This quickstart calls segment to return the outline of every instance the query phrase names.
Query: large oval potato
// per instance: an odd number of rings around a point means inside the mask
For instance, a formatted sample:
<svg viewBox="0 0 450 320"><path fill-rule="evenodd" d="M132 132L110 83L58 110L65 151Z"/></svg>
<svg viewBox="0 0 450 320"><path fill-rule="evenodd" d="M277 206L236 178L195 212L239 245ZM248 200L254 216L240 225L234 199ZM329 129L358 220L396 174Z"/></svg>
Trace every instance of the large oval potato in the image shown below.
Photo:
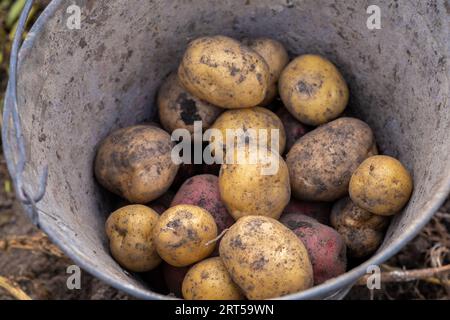
<svg viewBox="0 0 450 320"><path fill-rule="evenodd" d="M278 41L268 38L246 38L241 42L262 56L266 62L269 68L270 76L269 85L265 99L258 105L262 106L266 106L272 102L278 93L278 80L281 73L290 60L287 52L283 45Z"/></svg>
<svg viewBox="0 0 450 320"><path fill-rule="evenodd" d="M106 233L109 240L110 251L115 260L127 270L135 272L143 272L151 270L158 266L161 260L157 253L153 237L153 230L160 216L153 210L148 207L141 205L128 205L113 212L108 218L106 222Z"/></svg>
<svg viewBox="0 0 450 320"><path fill-rule="evenodd" d="M175 177L178 167L171 159L172 142L169 134L163 130L154 126L146 125L137 125L131 127L123 128L115 131L103 140L97 152L95 163L95 175L99 183L108 190L126 199L130 202L144 204L149 202L164 194L169 188Z"/></svg>
<svg viewBox="0 0 450 320"><path fill-rule="evenodd" d="M185 88L193 95L214 105L225 108L243 108L255 106L262 102L266 95L269 84L270 75L269 68L265 60L257 53L234 39L224 36L201 37L191 42L185 52L178 70L179 79Z"/></svg>
<svg viewBox="0 0 450 320"><path fill-rule="evenodd" d="M300 200L315 201L334 201L347 194L351 175L356 169L373 151L374 138L371 128L359 119L343 117L319 127L300 138L289 151L286 162L289 169L293 195Z"/></svg>
<svg viewBox="0 0 450 320"><path fill-rule="evenodd" d="M227 130L236 130L236 134L233 138L234 145L249 143L261 144L261 130L265 130L265 135L267 143L267 148L278 151L281 155L284 150L286 142L286 136L284 127L280 119L272 112L265 108L257 107L235 110L229 110L220 115L210 128L220 130L222 137L222 141L216 140L215 137L211 137L210 141L213 152L219 148L226 152L223 145L231 145L227 138ZM272 143L271 135L278 134L278 139ZM249 130L254 130L253 136Z"/></svg>
<svg viewBox="0 0 450 320"><path fill-rule="evenodd" d="M375 214L384 215L392 215L400 211L408 201L411 195L413 187L413 182L411 176L406 168L397 159L383 155L376 155L365 160L356 170L352 175L349 187L350 197L356 205Z"/></svg>
<svg viewBox="0 0 450 320"><path fill-rule="evenodd" d="M220 256L225 266L235 283L241 288L248 299L265 299L278 297L310 288L313 284L313 271L306 248L293 232L277 221L269 217L257 216L247 216L239 219L228 231L224 236L220 244Z"/></svg>
<svg viewBox="0 0 450 320"><path fill-rule="evenodd" d="M217 236L217 227L214 219L209 212L199 207L191 205L177 205L166 210L160 217L154 229L154 242L158 253L162 259L173 266L178 267L188 266L209 256L213 251L215 247L215 242L213 241Z"/></svg>
<svg viewBox="0 0 450 320"><path fill-rule="evenodd" d="M267 216L278 219L289 201L291 193L289 179L289 174L287 166L283 159L275 152L267 151L267 162L260 160L253 162L250 160L251 148L245 147L235 149L235 157L233 163L226 163L222 165L219 176L219 187L221 198L227 208L229 213L236 219L248 215L260 215ZM240 153L243 161L237 161Z"/></svg>
<svg viewBox="0 0 450 320"><path fill-rule="evenodd" d="M319 125L330 121L336 118L344 111L349 99L349 91L346 82L336 67L329 60L317 55L307 54L295 58L283 71L279 80L279 92L282 100L286 107L296 119L304 123L310 125Z"/></svg>
<svg viewBox="0 0 450 320"><path fill-rule="evenodd" d="M330 218L331 224L335 230L341 234L347 246L349 256L358 258L370 255L379 247L384 237L384 230L389 221L389 217L379 216L371 213L359 207L353 203L349 197L345 197L334 204Z"/></svg>
<svg viewBox="0 0 450 320"><path fill-rule="evenodd" d="M220 257L214 257L201 261L190 268L185 277L182 284L182 291L184 299L191 300L240 300L244 299L242 291L233 281L225 267Z"/></svg>
<svg viewBox="0 0 450 320"><path fill-rule="evenodd" d="M186 129L193 135L195 121L201 121L203 130L208 129L223 110L190 94L187 90L183 88L179 81L176 73L171 73L160 88L158 94L157 102L160 122L166 131L171 132L177 129Z"/></svg>

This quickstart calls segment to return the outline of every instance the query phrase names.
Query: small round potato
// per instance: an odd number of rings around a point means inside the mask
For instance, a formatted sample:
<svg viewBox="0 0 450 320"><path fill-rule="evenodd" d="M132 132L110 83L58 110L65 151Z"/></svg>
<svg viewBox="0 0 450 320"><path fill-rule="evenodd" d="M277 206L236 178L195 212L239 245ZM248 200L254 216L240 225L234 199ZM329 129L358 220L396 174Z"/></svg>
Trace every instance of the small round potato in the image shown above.
<svg viewBox="0 0 450 320"><path fill-rule="evenodd" d="M313 269L306 248L293 232L279 222L269 217L257 216L247 216L239 219L228 231L224 236L220 244L220 256L225 266L235 283L241 288L248 299L266 299L278 297L310 288L313 284Z"/></svg>
<svg viewBox="0 0 450 320"><path fill-rule="evenodd" d="M150 208L142 205L128 205L113 212L108 218L106 222L106 233L109 240L110 250L112 255L117 262L127 270L135 272L144 272L152 270L161 263L161 259L158 255L155 246L153 236L153 230L159 218L158 214Z"/></svg>
<svg viewBox="0 0 450 320"><path fill-rule="evenodd" d="M279 90L281 98L286 107L292 114L296 118L303 123L310 125L319 125L330 121L338 117L344 110L348 102L349 96L349 91L346 82L336 67L329 60L317 55L307 54L295 58L283 71L279 80Z"/></svg>
<svg viewBox="0 0 450 320"><path fill-rule="evenodd" d="M257 38L253 39L247 38L242 41L243 43L263 57L269 68L270 76L269 85L265 99L258 105L262 106L266 106L272 102L278 93L278 80L281 73L289 61L289 57L287 51L281 43L273 39L267 38Z"/></svg>
<svg viewBox="0 0 450 320"><path fill-rule="evenodd" d="M203 130L208 129L223 110L220 108L197 98L192 95L181 86L176 73L170 74L161 87L158 93L157 103L159 114L159 118L163 127L166 131L171 132L177 129L187 129L192 135L194 131L194 121L201 121Z"/></svg>
<svg viewBox="0 0 450 320"><path fill-rule="evenodd" d="M349 187L349 193L351 198L355 204L364 209L375 214L382 215L392 215L400 211L408 201L411 195L413 187L413 181L407 169L396 159L388 156L378 155L365 159L352 175Z"/></svg>
<svg viewBox="0 0 450 320"><path fill-rule="evenodd" d="M289 168L291 185L294 196L300 200L313 201L334 201L346 195L351 176L358 166L371 154L374 142L373 134L369 126L360 120L353 118L340 118L331 122L319 127L300 138L289 151L286 162Z"/></svg>
<svg viewBox="0 0 450 320"><path fill-rule="evenodd" d="M220 257L214 257L201 261L190 268L185 277L182 284L182 291L184 299L191 300L243 300L244 297L240 289L233 281L225 267Z"/></svg>
<svg viewBox="0 0 450 320"><path fill-rule="evenodd" d="M107 189L133 203L145 204L161 196L168 190L176 175L178 167L171 159L172 142L169 134L163 130L154 126L146 125L138 125L117 130L110 134L101 144L97 152L95 163L95 174L99 183Z"/></svg>
<svg viewBox="0 0 450 320"><path fill-rule="evenodd" d="M154 229L154 240L157 251L162 259L173 266L178 267L188 266L209 256L213 251L215 247L214 239L217 237L217 226L211 214L205 210L199 207L191 205L177 205L166 210L160 217Z"/></svg>
<svg viewBox="0 0 450 320"><path fill-rule="evenodd" d="M228 212L220 197L218 178L217 176L209 174L205 174L201 175L197 175L186 180L184 184L180 187L171 204L171 207L182 204L196 205L208 211L213 216L217 226L219 234L234 223L234 219Z"/></svg>
<svg viewBox="0 0 450 320"><path fill-rule="evenodd" d="M284 150L286 142L286 136L284 127L280 119L272 112L265 108L257 107L234 110L229 110L220 115L210 129L215 129L220 130L222 137L222 141L215 140L215 137L211 137L210 141L212 145L210 149L214 151L218 148L224 149L224 145L230 144L227 140L227 131L231 134L231 130L236 130L236 136L233 135L234 139L233 142L235 145L248 143L253 143L260 144L260 138L263 134L262 130L265 130L265 135L267 142L267 148L278 151L281 155ZM278 133L278 140L274 141L277 145L272 145L272 135ZM254 130L253 132L249 130Z"/></svg>
<svg viewBox="0 0 450 320"><path fill-rule="evenodd" d="M270 73L269 68L263 57L234 39L223 36L215 36L198 38L190 43L183 57L178 70L179 79L182 84L190 93L199 98L219 107L232 109L237 108L244 108L256 106L264 100L269 85Z"/></svg>
<svg viewBox="0 0 450 320"><path fill-rule="evenodd" d="M389 221L389 217L379 216L371 213L365 210L360 208L353 203L349 197L345 197L334 204L330 218L330 222L334 229L342 235L348 249L349 256L358 258L370 255L379 247L384 237L384 230Z"/></svg>
<svg viewBox="0 0 450 320"><path fill-rule="evenodd" d="M291 193L289 179L289 174L287 166L283 159L276 153L268 151L267 156L267 162L260 160L252 162L250 158L251 149L247 147L235 149L235 163L226 163L222 165L219 176L219 189L222 200L229 212L236 220L247 215L262 215L278 219L285 207L289 203ZM243 161L237 161L240 153Z"/></svg>

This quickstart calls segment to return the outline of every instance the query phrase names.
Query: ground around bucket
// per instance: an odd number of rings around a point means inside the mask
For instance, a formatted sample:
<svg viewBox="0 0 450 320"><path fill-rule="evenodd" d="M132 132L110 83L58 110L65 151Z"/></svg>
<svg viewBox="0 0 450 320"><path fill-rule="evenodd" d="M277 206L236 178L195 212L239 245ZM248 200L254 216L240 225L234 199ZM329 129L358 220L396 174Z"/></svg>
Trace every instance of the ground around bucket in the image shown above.
<svg viewBox="0 0 450 320"><path fill-rule="evenodd" d="M67 285L68 278L67 267L73 264L46 236L32 225L22 212L21 208L15 199L11 183L2 154L0 154L0 299L132 299L132 297L109 286L97 279L83 272L80 289L69 289ZM388 280L382 282L381 290L369 290L363 280L351 290L346 299L450 299L450 284L449 273L438 273L450 263L450 200L446 201L430 222L415 239L406 246L401 252L381 266L383 273ZM15 20L17 22L18 12L12 12L14 4L24 1L0 0L0 106L2 106L7 80L7 57L9 53ZM37 1L35 13L40 11L49 0Z"/></svg>

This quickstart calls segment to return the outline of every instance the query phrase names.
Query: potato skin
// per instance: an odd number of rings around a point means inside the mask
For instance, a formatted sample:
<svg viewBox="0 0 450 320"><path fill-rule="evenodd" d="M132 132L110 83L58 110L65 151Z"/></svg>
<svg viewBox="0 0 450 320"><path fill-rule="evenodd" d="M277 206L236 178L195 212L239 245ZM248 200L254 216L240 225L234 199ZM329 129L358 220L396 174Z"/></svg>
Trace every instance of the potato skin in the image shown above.
<svg viewBox="0 0 450 320"><path fill-rule="evenodd" d="M252 129L256 130L255 134L258 135L253 143L259 143L259 130L263 129L268 131L267 134L267 147L276 150L281 154L282 154L285 148L286 140L286 136L284 127L280 119L272 112L266 108L258 107L254 107L252 108L234 110L228 110L218 117L214 124L211 127L211 129L218 129L222 134L222 144L220 144L211 137L210 143L212 144L211 150L216 150L216 148L223 148L223 144L227 144L226 137L226 133L227 129L237 130L241 129L246 133L248 129ZM271 139L272 130L278 130L279 135L278 148L276 146L272 146ZM234 140L235 145L240 142L245 144L246 140L246 136L243 134L238 137Z"/></svg>
<svg viewBox="0 0 450 320"><path fill-rule="evenodd" d="M253 107L262 102L265 97L269 84L270 72L266 61L258 54L234 39L224 36L201 37L189 43L178 70L179 79L182 84L191 94L216 106L229 109Z"/></svg>
<svg viewBox="0 0 450 320"><path fill-rule="evenodd" d="M319 125L330 121L338 117L344 110L348 102L349 96L349 91L346 83L339 71L332 63L323 57L317 55L307 54L295 58L283 71L279 80L279 92L282 100L286 107L292 114L296 118L303 123L310 125Z"/></svg>
<svg viewBox="0 0 450 320"><path fill-rule="evenodd" d="M335 230L341 234L346 244L348 251L348 255L352 257L359 258L367 256L375 252L383 240L384 236L384 231L389 221L389 217L375 215L355 205L349 197L345 197L334 204L330 218L331 224Z"/></svg>
<svg viewBox="0 0 450 320"><path fill-rule="evenodd" d="M185 277L182 284L182 291L184 299L191 300L243 300L244 297L240 289L233 281L225 267L220 257L214 257L201 261L190 268Z"/></svg>
<svg viewBox="0 0 450 320"><path fill-rule="evenodd" d="M311 130L311 128L303 124L293 117L286 109L287 108L281 107L276 113L283 125L285 130L286 140L286 144L285 151L288 152L297 141L299 139Z"/></svg>
<svg viewBox="0 0 450 320"><path fill-rule="evenodd" d="M346 195L351 176L356 169L369 155L372 150L374 142L373 134L369 126L360 120L353 118L339 118L308 133L298 140L288 153L286 162L289 168L291 185L294 196L299 200L314 201L334 201Z"/></svg>
<svg viewBox="0 0 450 320"><path fill-rule="evenodd" d="M288 204L283 211L283 213L280 219L285 215L289 214L292 215L299 215L303 216L304 215L310 217L314 219L320 223L325 225L329 225L329 220L331 212L331 204L327 202L317 202L301 201L291 198Z"/></svg>
<svg viewBox="0 0 450 320"><path fill-rule="evenodd" d="M228 212L220 197L218 177L210 174L206 174L204 175L198 175L188 179L180 188L176 194L172 202L171 207L182 204L188 204L197 206L202 208L209 212L213 217L216 223L219 235L224 229L229 227L234 223L234 219Z"/></svg>
<svg viewBox="0 0 450 320"><path fill-rule="evenodd" d="M349 193L353 202L360 207L372 213L385 216L393 215L401 210L408 201L411 195L413 187L413 182L411 176L406 168L397 159L383 155L378 155L365 159L352 175L349 187Z"/></svg>
<svg viewBox="0 0 450 320"><path fill-rule="evenodd" d="M191 205L177 205L166 210L160 217L154 229L154 240L157 252L163 260L175 267L180 267L187 266L203 259L210 255L215 247L215 243L206 244L217 237L217 227L211 214L205 210L199 207Z"/></svg>
<svg viewBox="0 0 450 320"><path fill-rule="evenodd" d="M222 165L219 176L219 188L221 198L231 216L235 219L248 215L259 215L266 216L278 219L289 201L291 193L288 168L285 162L278 154L268 151L268 157L273 161L278 161L278 169L276 173L267 175L263 174L263 168L268 166L260 162L252 164L249 160L245 163L225 164ZM250 152L248 148L240 148L235 150L235 156L239 151L246 155L247 161Z"/></svg>
<svg viewBox="0 0 450 320"><path fill-rule="evenodd" d="M275 298L310 288L313 284L313 272L306 248L293 232L277 221L271 218L262 216L246 216L241 218L226 232L219 246L220 257L235 283L242 289L247 298L251 300Z"/></svg>
<svg viewBox="0 0 450 320"><path fill-rule="evenodd" d="M154 126L144 125L138 125L117 130L103 140L97 152L95 163L95 175L98 181L103 187L133 203L145 204L157 198L166 192L174 179L178 169L178 165L174 164L171 159L172 142L170 135L163 130Z"/></svg>
<svg viewBox="0 0 450 320"><path fill-rule="evenodd" d="M171 73L164 82L159 90L157 100L159 118L163 127L166 131L171 132L177 129L186 129L193 135L195 121L202 121L202 127L204 130L208 129L223 110L205 101L199 99L192 95L185 89L182 86L178 79L177 73Z"/></svg>
<svg viewBox="0 0 450 320"><path fill-rule="evenodd" d="M314 284L317 285L345 273L347 261L346 256L346 246L343 238L337 231L327 226L320 223L316 220L305 215L297 214L285 214L280 218L280 222L293 231L302 242L307 249L313 269L314 277Z"/></svg>
<svg viewBox="0 0 450 320"><path fill-rule="evenodd" d="M135 272L142 272L149 271L157 267L162 260L157 253L153 237L153 230L159 218L158 213L148 207L141 205L128 205L113 212L108 218L105 225L111 253L116 261L127 270Z"/></svg>
<svg viewBox="0 0 450 320"><path fill-rule="evenodd" d="M242 40L242 43L262 56L268 65L270 74L269 85L265 99L258 106L266 106L272 102L278 93L278 80L284 68L289 62L289 57L287 52L283 45L278 41L268 38L248 38Z"/></svg>

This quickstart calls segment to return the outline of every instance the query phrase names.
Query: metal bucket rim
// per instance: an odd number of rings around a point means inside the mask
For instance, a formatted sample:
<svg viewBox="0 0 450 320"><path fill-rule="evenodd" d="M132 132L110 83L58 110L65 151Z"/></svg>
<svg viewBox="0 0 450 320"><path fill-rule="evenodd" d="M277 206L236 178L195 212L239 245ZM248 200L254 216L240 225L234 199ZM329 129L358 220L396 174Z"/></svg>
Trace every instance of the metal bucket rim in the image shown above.
<svg viewBox="0 0 450 320"><path fill-rule="evenodd" d="M447 161L446 175L439 186L438 190L431 199L429 199L426 206L423 210L423 215L420 222L413 226L409 226L404 234L396 239L388 246L357 267L345 273L322 284L301 292L290 294L276 299L289 300L316 299L320 298L347 287L351 287L359 278L365 274L368 266L380 264L394 255L399 251L420 232L443 203L450 192L450 162ZM92 263L79 257L70 244L57 236L50 225L43 224L40 227L59 248L71 259L79 266L88 273L117 289L138 298L144 299L157 300L163 299L178 300L177 298L134 287L115 280L107 276ZM35 22L22 45L21 49L18 56L18 69L19 71L21 62L27 55L32 48L37 35L41 32L47 22L51 19L64 0L52 0ZM11 103L15 97L11 97L8 89L5 99L5 103ZM22 205L26 212L30 213L31 207L23 204Z"/></svg>

